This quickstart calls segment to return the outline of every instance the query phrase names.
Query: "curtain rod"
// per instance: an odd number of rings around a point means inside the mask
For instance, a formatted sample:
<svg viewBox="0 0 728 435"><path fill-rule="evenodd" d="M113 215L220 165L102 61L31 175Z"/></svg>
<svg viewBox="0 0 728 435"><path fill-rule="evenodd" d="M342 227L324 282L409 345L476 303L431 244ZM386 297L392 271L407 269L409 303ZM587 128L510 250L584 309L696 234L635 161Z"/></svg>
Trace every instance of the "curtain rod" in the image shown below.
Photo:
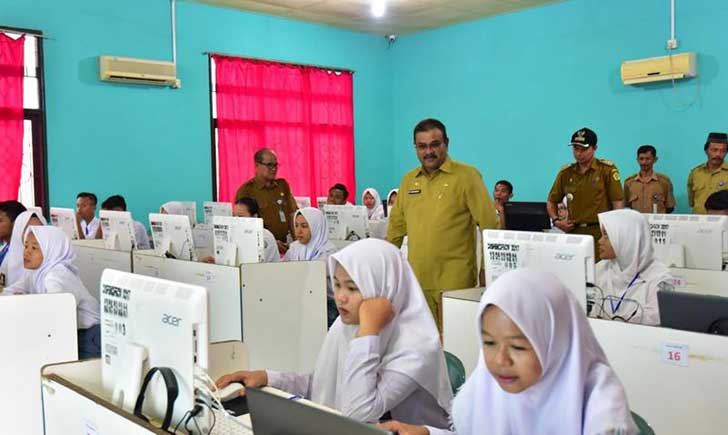
<svg viewBox="0 0 728 435"><path fill-rule="evenodd" d="M53 39L51 37L31 31L9 27L4 27L0 26L0 32L11 33L26 35L32 36L37 38L46 39Z"/></svg>
<svg viewBox="0 0 728 435"><path fill-rule="evenodd" d="M297 63L293 62L276 60L272 59L267 59L245 56L238 54L232 54L216 52L210 52L206 51L201 54L206 55L216 55L232 57L244 58L261 61L268 62L277 63L286 65L299 66L305 66L318 68L322 69L349 73L353 74L356 72L353 70L344 68L313 64Z"/></svg>

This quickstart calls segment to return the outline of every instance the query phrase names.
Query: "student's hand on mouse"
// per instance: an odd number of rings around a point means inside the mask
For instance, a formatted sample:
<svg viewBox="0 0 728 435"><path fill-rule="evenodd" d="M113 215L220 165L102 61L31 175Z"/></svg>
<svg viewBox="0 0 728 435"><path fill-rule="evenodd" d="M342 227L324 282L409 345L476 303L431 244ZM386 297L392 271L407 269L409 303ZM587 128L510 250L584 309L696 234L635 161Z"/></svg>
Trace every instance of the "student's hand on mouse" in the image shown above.
<svg viewBox="0 0 728 435"><path fill-rule="evenodd" d="M390 421L377 425L380 427L390 431L399 435L429 435L430 433L428 429L423 426L419 426L409 425L395 421Z"/></svg>
<svg viewBox="0 0 728 435"><path fill-rule="evenodd" d="M239 371L223 376L216 381L216 386L219 388L223 388L232 383L236 382L241 383L246 387L260 388L266 386L268 383L268 379L266 371L262 370L257 371ZM241 391L241 396L244 395L244 390Z"/></svg>
<svg viewBox="0 0 728 435"><path fill-rule="evenodd" d="M359 311L359 328L358 337L364 336L378 335L381 331L393 318L395 314L391 302L385 298L373 298L365 300L360 304Z"/></svg>

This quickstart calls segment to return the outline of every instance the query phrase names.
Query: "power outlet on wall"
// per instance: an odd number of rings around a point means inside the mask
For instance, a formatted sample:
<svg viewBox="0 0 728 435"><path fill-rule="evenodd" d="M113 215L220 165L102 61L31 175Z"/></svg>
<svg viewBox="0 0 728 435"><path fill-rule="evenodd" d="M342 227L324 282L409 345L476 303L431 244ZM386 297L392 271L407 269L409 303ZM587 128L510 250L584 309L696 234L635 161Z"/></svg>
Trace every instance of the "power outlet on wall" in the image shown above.
<svg viewBox="0 0 728 435"><path fill-rule="evenodd" d="M669 39L667 42L667 49L669 50L673 50L678 48L678 43L677 39Z"/></svg>

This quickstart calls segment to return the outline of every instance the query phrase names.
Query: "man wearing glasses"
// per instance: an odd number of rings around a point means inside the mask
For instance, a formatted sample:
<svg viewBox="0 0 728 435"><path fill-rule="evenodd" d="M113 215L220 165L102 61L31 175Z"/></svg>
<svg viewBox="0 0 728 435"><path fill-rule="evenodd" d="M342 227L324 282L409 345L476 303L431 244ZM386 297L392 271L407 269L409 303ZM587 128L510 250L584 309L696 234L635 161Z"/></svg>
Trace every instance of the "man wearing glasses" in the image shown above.
<svg viewBox="0 0 728 435"><path fill-rule="evenodd" d="M293 213L298 209L287 180L280 178L276 178L278 167L277 155L270 149L264 148L255 153L254 157L256 176L239 187L236 196L236 201L244 197L249 197L255 199L259 206L259 215L263 219L265 228L272 232L278 243L279 252L283 253L288 249L287 236L293 233L291 223Z"/></svg>
<svg viewBox="0 0 728 435"><path fill-rule="evenodd" d="M476 224L481 230L498 228L495 208L479 171L473 167L450 159L448 155L448 138L445 125L436 119L426 119L417 124L414 130L414 145L421 166L404 175L401 183L396 207L392 208L386 239L400 248L405 236L408 236L408 259L423 290L429 306L440 329L441 319L441 291L475 287L478 283L479 269L476 257Z"/></svg>

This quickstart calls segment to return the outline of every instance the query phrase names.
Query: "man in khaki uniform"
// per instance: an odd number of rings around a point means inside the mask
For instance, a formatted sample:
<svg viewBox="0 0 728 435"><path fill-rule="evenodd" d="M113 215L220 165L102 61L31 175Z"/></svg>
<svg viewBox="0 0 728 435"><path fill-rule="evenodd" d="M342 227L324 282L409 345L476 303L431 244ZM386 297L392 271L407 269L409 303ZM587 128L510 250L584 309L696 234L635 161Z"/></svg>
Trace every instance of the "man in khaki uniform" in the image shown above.
<svg viewBox="0 0 728 435"><path fill-rule="evenodd" d="M559 172L548 196L547 209L554 226L567 233L592 235L595 240L595 261L599 261L597 242L601 235L598 217L599 213L624 207L624 195L620 180L620 175L615 165L611 161L593 158L597 147L597 135L591 130L583 127L572 135L571 144L576 163L565 165ZM559 216L558 205L568 197L567 216Z"/></svg>
<svg viewBox="0 0 728 435"><path fill-rule="evenodd" d="M728 146L728 135L725 133L710 133L704 147L704 150L708 158L707 162L696 167L690 172L688 179L688 196L689 204L695 214L706 214L705 202L709 196L713 193L721 190L728 189L728 164L724 162Z"/></svg>
<svg viewBox="0 0 728 435"><path fill-rule="evenodd" d="M284 253L287 249L287 237L289 232L293 235L291 222L293 214L298 208L287 181L281 178L276 178L278 166L277 156L272 150L265 148L256 152L254 158L256 170L256 176L243 184L238 190L235 198L236 202L245 196L255 199L259 206L259 213L264 222L264 226L276 237L280 253Z"/></svg>
<svg viewBox="0 0 728 435"><path fill-rule="evenodd" d="M480 173L474 167L450 159L448 155L449 141L445 127L439 120L427 119L417 124L414 130L414 144L421 166L407 173L402 179L396 206L391 209L386 239L397 246L401 246L404 237L408 235L408 259L421 286L434 317L439 325L441 313L441 291L468 288L477 286L479 269L476 258L476 225L481 229L493 229L497 227L496 215L493 203Z"/></svg>
<svg viewBox="0 0 728 435"><path fill-rule="evenodd" d="M624 192L626 206L642 213L672 213L675 207L672 182L666 175L654 172L653 166L657 161L656 149L651 145L643 145L638 148L637 155L637 160L640 167L640 172L625 179Z"/></svg>

